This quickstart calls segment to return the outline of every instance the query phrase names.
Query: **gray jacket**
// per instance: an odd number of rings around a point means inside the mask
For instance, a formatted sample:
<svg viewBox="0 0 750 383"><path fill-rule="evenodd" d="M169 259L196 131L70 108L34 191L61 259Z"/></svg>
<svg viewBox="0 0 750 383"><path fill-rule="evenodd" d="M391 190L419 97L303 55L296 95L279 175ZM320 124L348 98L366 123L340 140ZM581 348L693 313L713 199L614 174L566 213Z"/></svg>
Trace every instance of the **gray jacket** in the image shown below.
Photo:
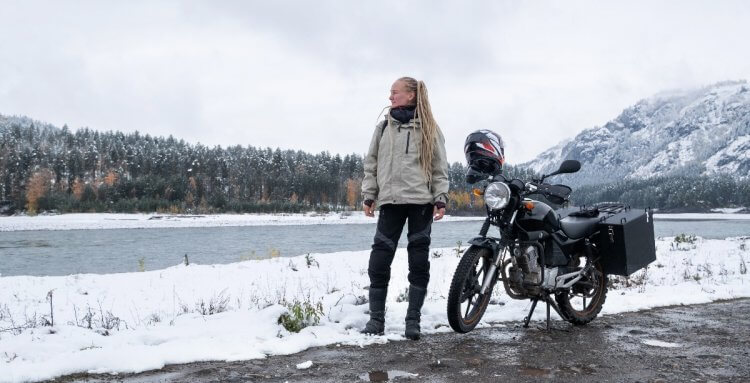
<svg viewBox="0 0 750 383"><path fill-rule="evenodd" d="M377 201L377 205L392 204L421 204L434 203L438 201L447 202L447 194L449 189L448 170L443 137L439 129L436 144L434 148L432 166L432 182L428 183L420 167L419 152L422 144L421 139L420 123L415 118L404 124L387 114L386 119L377 124L367 155L364 160L364 178L362 184L362 195L364 200L371 199ZM387 121L387 127L383 128Z"/></svg>

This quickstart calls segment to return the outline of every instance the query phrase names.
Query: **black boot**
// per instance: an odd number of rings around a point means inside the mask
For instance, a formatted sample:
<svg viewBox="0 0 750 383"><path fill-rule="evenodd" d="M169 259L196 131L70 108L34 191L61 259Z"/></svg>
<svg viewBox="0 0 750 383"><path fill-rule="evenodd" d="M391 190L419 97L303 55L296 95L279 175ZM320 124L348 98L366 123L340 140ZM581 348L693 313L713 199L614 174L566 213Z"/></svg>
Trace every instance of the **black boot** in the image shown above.
<svg viewBox="0 0 750 383"><path fill-rule="evenodd" d="M385 302L387 294L387 288L371 288L369 290L369 303L370 319L361 333L372 335L384 335L385 308Z"/></svg>
<svg viewBox="0 0 750 383"><path fill-rule="evenodd" d="M426 289L412 285L409 286L409 302L405 322L405 337L412 340L419 340L421 335L420 330L421 309L423 305L426 293Z"/></svg>

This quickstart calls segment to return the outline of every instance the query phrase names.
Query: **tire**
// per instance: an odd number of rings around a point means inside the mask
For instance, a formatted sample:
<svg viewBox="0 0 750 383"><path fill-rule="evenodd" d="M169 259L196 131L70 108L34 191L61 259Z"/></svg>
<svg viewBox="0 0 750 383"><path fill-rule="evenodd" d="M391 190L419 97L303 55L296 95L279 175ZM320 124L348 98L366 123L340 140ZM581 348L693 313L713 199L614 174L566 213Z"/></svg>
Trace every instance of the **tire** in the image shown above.
<svg viewBox="0 0 750 383"><path fill-rule="evenodd" d="M606 275L602 271L602 267L600 263L596 261L592 270L577 283L570 288L567 292L555 294L555 299L565 320L575 325L584 325L590 322L596 318L601 310L606 299L608 281ZM587 258L581 256L581 259L590 262Z"/></svg>
<svg viewBox="0 0 750 383"><path fill-rule="evenodd" d="M464 254L457 267L452 280L447 301L447 311L449 324L457 333L466 333L474 329L481 319L489 303L493 288L497 280L496 277L486 294L480 296L479 292L485 276L489 269L492 261L492 253L489 249L471 246Z"/></svg>

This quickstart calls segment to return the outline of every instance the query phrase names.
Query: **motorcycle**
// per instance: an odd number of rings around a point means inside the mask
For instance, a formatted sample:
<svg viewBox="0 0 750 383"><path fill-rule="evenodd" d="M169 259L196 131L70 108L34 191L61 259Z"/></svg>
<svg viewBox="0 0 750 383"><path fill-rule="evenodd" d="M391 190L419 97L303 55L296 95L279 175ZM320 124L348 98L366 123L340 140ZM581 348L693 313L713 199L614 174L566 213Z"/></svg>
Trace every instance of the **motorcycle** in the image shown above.
<svg viewBox="0 0 750 383"><path fill-rule="evenodd" d="M469 241L470 246L464 253L453 275L447 301L447 313L450 326L457 332L466 333L474 329L487 309L497 282L501 282L509 298L532 300L531 308L524 320L524 327L528 327L533 313L539 300L547 304L547 329L550 325L550 307L563 319L575 325L585 325L596 318L605 302L608 289L607 256L611 262L624 247L613 249L609 244L619 240L616 224L605 225L608 218L630 209L621 204L601 204L593 208L567 208L572 189L566 185L545 183L545 179L557 175L577 172L581 166L580 161L566 160L555 172L527 182L497 174L478 182L484 187L473 190L475 195L484 197L487 215L478 237ZM541 195L551 204L564 206L557 211L540 199L528 198L534 195ZM621 272L611 273L627 275L644 266L640 264ZM488 236L490 226L499 228L499 237ZM650 221L651 241L653 246L653 225ZM650 209L645 212L646 222L650 220ZM624 225L627 218L617 217ZM640 225L645 230L648 234L649 226Z"/></svg>

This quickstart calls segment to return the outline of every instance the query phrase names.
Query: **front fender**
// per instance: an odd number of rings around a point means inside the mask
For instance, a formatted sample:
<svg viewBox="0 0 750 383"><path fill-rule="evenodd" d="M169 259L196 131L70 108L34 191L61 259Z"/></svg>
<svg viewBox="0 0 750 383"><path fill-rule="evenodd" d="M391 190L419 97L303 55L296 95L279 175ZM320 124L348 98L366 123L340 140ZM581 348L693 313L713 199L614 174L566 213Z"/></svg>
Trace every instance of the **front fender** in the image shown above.
<svg viewBox="0 0 750 383"><path fill-rule="evenodd" d="M498 240L494 238L486 237L476 237L468 241L469 244L479 247L490 249L492 252L493 256L497 255L500 251L502 247Z"/></svg>

